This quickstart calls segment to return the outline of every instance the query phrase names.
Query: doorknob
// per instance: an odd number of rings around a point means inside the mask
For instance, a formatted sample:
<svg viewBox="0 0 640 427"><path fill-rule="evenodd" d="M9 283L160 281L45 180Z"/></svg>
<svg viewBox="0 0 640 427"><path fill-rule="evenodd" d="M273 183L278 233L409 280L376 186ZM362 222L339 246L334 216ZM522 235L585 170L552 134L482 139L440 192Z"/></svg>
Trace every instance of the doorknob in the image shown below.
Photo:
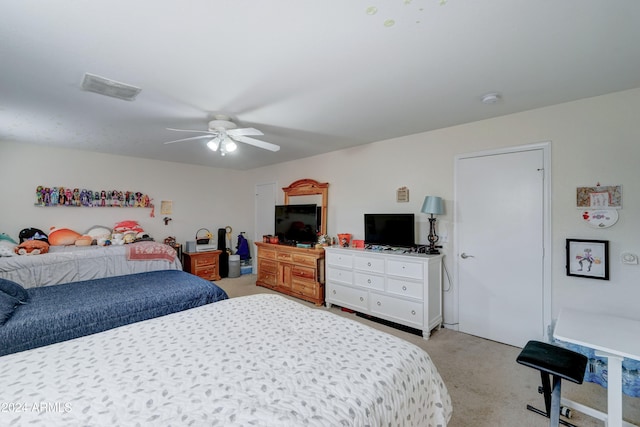
<svg viewBox="0 0 640 427"><path fill-rule="evenodd" d="M461 258L465 259L469 258L474 257L473 255L469 255L463 252L460 256Z"/></svg>

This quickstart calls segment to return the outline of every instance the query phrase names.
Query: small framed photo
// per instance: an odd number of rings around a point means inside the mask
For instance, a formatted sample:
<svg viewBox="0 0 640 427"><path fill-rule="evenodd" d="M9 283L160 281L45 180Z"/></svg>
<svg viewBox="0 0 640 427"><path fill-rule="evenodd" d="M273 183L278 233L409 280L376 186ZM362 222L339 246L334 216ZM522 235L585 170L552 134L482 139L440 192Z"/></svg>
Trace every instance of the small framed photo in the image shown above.
<svg viewBox="0 0 640 427"><path fill-rule="evenodd" d="M566 239L566 266L567 276L574 276L605 280L609 280L609 272L608 241L598 240Z"/></svg>

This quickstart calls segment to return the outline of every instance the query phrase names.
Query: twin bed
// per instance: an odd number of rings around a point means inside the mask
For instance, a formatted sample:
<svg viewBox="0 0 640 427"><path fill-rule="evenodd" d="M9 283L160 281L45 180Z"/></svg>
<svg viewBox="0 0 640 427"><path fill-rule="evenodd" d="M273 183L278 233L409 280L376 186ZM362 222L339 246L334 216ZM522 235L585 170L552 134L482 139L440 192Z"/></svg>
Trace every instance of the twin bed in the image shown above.
<svg viewBox="0 0 640 427"><path fill-rule="evenodd" d="M427 353L408 342L319 308L311 308L278 295L258 295L227 299L226 294L216 302L114 327L108 330L0 356L0 425L101 425L340 426L446 426L453 410L447 389ZM117 293L133 292L140 280L139 274L117 277ZM165 274L177 274L167 280L180 283L182 272L157 271L140 274L151 284ZM136 300L156 291L147 289L131 300ZM109 287L108 282L93 287ZM105 302L106 297L93 298Z"/></svg>

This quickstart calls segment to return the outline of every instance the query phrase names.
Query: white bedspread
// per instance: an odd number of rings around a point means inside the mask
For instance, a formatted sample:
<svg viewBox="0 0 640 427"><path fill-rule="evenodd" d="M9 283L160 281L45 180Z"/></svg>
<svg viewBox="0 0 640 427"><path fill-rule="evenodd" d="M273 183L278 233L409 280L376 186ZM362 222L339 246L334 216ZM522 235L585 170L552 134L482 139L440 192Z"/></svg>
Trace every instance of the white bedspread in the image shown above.
<svg viewBox="0 0 640 427"><path fill-rule="evenodd" d="M222 426L445 426L451 416L452 406L446 387L427 353L410 343L322 309L312 309L277 295L264 294L227 300L46 347L0 357L0 426L38 425L49 426L174 426L193 425Z"/></svg>
<svg viewBox="0 0 640 427"><path fill-rule="evenodd" d="M171 269L181 270L182 266L177 257L174 261L160 260L139 260L131 261L127 260L125 246L88 246L84 247L66 246L50 246L50 253L39 255L4 257L0 257L0 277L19 283L26 288L36 287L109 277L151 271Z"/></svg>

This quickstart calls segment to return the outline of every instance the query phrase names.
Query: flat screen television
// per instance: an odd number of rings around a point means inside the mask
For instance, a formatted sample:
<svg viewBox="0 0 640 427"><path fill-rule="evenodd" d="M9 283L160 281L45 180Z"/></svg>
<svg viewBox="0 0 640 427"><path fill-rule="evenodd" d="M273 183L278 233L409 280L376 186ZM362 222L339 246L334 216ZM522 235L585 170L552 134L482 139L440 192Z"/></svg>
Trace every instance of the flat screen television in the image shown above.
<svg viewBox="0 0 640 427"><path fill-rule="evenodd" d="M279 205L275 207L275 234L282 243L315 243L317 240L317 236L320 226L320 219L319 207L315 204L302 204L298 205Z"/></svg>
<svg viewBox="0 0 640 427"><path fill-rule="evenodd" d="M415 244L415 221L414 214L410 213L397 213L393 214L364 214L365 245L374 245L404 247L413 247Z"/></svg>

